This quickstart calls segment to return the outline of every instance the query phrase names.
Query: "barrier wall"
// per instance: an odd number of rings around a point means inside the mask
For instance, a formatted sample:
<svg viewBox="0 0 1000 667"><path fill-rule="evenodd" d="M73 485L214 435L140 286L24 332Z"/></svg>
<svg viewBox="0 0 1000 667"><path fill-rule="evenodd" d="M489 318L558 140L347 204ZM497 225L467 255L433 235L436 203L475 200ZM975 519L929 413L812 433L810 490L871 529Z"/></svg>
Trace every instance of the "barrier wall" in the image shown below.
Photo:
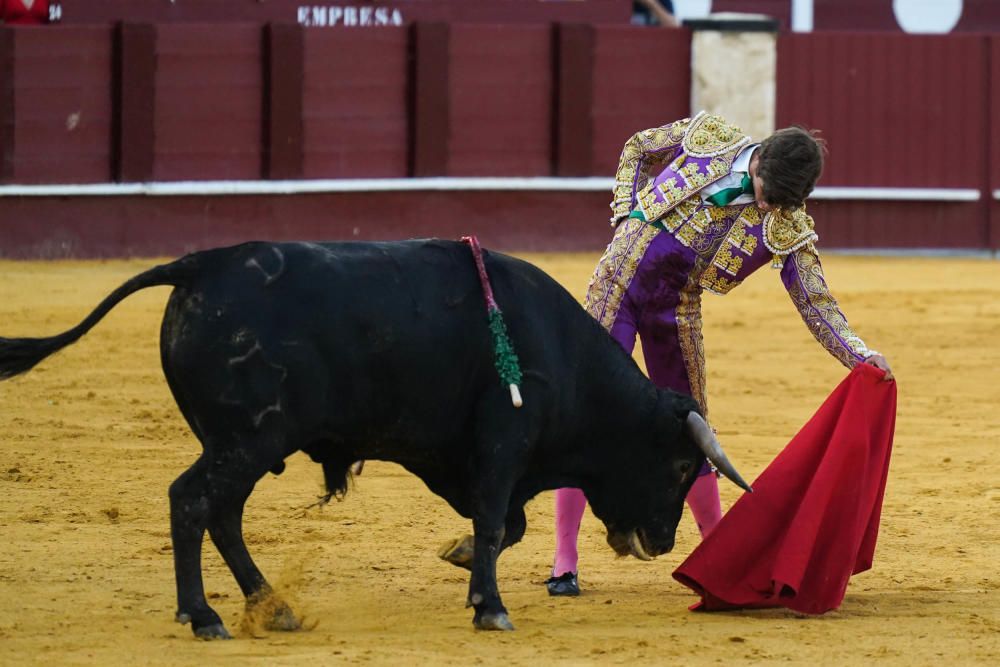
<svg viewBox="0 0 1000 667"><path fill-rule="evenodd" d="M0 256L166 254L244 238L378 238L475 233L505 249L599 249L608 241L607 203L621 145L633 132L690 114L690 32L587 24L523 25L417 23L407 28L315 30L289 24L167 24L0 28ZM1000 249L1000 132L994 119L1000 106L1000 37L978 35L916 36L863 33L780 34L777 45L777 125L796 123L823 129L830 146L829 164L811 205L825 247ZM307 184L297 195L259 188L243 195L196 185L164 195L163 189L128 190L129 183L232 180L266 185L275 179ZM334 187L308 194L311 179L401 179L397 191L341 192ZM433 184L413 190L410 177L511 177L511 182L445 191ZM31 190L32 184L95 184L93 191ZM582 178L522 186L517 178Z"/></svg>
<svg viewBox="0 0 1000 667"><path fill-rule="evenodd" d="M113 95L113 30L105 27L83 27L72 29L24 29L0 28L0 183L104 182L111 179Z"/></svg>
<svg viewBox="0 0 1000 667"><path fill-rule="evenodd" d="M821 129L831 149L821 182L825 186L971 190L981 193L978 202L924 201L917 203L870 201L823 202L814 208L823 244L839 247L872 247L997 248L990 234L989 164L1000 162L996 148L987 138L997 131L989 107L989 94L996 95L998 70L991 75L990 48L996 49L997 38L978 35L928 36L881 34L814 33L782 35L779 40L777 83L777 126L799 124Z"/></svg>
<svg viewBox="0 0 1000 667"><path fill-rule="evenodd" d="M555 21L577 21L583 23L628 24L631 13L631 0L330 0L49 0L60 5L60 21L66 24L87 24L113 22L124 20L163 23L219 23L235 21L262 23L272 22L297 23L314 27L342 29L408 25L420 21L439 21L453 23L487 23L492 24L543 23Z"/></svg>
<svg viewBox="0 0 1000 667"><path fill-rule="evenodd" d="M580 25L535 25L417 24L412 28L374 28L363 31L318 31L288 25L170 24L123 24L115 28L49 26L35 29L0 28L0 94L8 103L0 108L1 182L22 184L278 178L350 178L420 176L535 176L592 174L613 171L622 144L634 131L689 113L688 32ZM673 63L652 70L652 63Z"/></svg>

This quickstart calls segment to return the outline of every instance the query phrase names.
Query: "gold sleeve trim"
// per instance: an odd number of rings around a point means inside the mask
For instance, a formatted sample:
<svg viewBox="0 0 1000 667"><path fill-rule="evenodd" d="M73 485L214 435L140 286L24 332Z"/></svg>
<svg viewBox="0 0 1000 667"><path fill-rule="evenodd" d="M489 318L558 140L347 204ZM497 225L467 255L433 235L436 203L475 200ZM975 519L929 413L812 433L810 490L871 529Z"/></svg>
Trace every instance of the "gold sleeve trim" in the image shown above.
<svg viewBox="0 0 1000 667"><path fill-rule="evenodd" d="M787 290L807 327L819 343L845 366L852 368L863 361L873 353L850 327L836 300L829 291L818 255L813 251L804 249L791 255L786 259L794 265L786 270L796 271L795 279L787 283Z"/></svg>
<svg viewBox="0 0 1000 667"><path fill-rule="evenodd" d="M652 168L674 159L676 150L680 146L691 119L684 119L667 125L638 132L629 139L623 148L616 173L616 181L611 204L612 214L610 221L613 227L632 212L632 200L649 182Z"/></svg>
<svg viewBox="0 0 1000 667"><path fill-rule="evenodd" d="M680 292L676 313L678 332L678 339L685 365L692 396L698 403L706 420L708 419L708 411L706 385L705 356L702 330L701 299L698 283L694 278L695 272L692 272L687 284Z"/></svg>

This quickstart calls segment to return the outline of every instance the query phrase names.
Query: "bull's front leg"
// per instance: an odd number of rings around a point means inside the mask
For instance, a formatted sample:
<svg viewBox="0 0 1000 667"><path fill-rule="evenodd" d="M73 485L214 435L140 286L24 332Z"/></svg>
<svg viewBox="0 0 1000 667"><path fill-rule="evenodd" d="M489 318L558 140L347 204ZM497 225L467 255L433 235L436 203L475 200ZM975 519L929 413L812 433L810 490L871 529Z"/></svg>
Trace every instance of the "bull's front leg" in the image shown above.
<svg viewBox="0 0 1000 667"><path fill-rule="evenodd" d="M514 630L499 594L496 573L497 558L505 545L506 530L511 529L513 541L518 541L523 533L523 522L508 523L511 500L531 448L530 426L534 415L526 408L519 410L511 406L504 388L497 387L485 396L477 414L476 451L469 468L470 492L474 534L472 563L468 604L475 608L474 624L477 629L492 630Z"/></svg>
<svg viewBox="0 0 1000 667"><path fill-rule="evenodd" d="M514 630L500 597L496 575L496 564L504 534L503 513L489 511L488 515L478 516L474 519L474 552L467 605L474 607L475 611L473 622L475 627L482 630Z"/></svg>

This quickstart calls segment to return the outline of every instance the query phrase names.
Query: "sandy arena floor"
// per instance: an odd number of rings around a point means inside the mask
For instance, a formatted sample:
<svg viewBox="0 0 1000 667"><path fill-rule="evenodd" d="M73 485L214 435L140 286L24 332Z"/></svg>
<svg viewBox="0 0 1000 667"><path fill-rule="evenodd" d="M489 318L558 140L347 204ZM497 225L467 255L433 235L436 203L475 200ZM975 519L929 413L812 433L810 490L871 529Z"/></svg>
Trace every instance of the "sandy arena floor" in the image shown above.
<svg viewBox="0 0 1000 667"><path fill-rule="evenodd" d="M937 665L1000 664L1000 294L1000 262L970 259L825 257L828 278L856 330L892 362L899 384L898 424L875 567L853 580L841 609L818 618L780 611L698 614L686 610L695 598L669 575L697 542L691 517L682 519L676 551L651 563L616 559L605 543L603 527L588 511L581 534L581 583L586 592L579 599L549 599L543 586L553 545L551 492L528 504L529 533L500 560L500 585L517 632L475 633L465 602L467 574L437 560L438 544L468 529L468 524L400 467L371 461L345 501L310 509L321 489L321 470L299 453L282 476L263 479L249 503L244 528L255 559L313 629L287 634L263 632L241 624L243 602L238 588L210 542L205 549L206 589L236 640L202 643L173 621L175 603L166 488L200 451L175 407L159 367L157 332L168 288L147 289L123 303L80 342L23 376L0 386L0 665L340 664L722 664ZM846 373L809 335L773 273L765 270L725 299L705 297L710 402L714 421L728 452L749 480L759 474ZM153 261L0 263L0 336L51 335L74 325L118 283L154 263ZM529 255L577 295L582 295L597 255ZM724 507L736 500L736 488L726 485Z"/></svg>

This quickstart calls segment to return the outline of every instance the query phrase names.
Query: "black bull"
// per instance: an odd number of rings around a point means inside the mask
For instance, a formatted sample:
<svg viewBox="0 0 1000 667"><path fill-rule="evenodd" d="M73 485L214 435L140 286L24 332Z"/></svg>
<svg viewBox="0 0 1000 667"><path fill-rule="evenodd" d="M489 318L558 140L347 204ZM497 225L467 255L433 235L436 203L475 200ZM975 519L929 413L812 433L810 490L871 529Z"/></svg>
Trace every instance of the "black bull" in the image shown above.
<svg viewBox="0 0 1000 667"><path fill-rule="evenodd" d="M650 558L671 550L685 497L706 454L741 486L690 397L656 388L605 330L555 281L531 264L496 253L485 253L485 263L523 370L523 407L515 408L497 374L483 295L470 249L461 243L434 240L385 243L253 243L195 253L137 275L112 292L77 327L47 339L0 339L0 380L24 372L49 355L79 339L127 295L149 286L174 285L161 327L161 358L165 376L182 414L203 446L203 455L169 487L179 619L203 637L229 637L220 618L205 599L199 558L206 529L251 605L269 596L270 588L247 551L241 532L243 507L257 481L269 471L281 473L284 458L301 449L322 466L329 493L345 493L353 461L369 459L400 463L474 525L474 553L468 599L478 629L511 629L496 583L496 559L503 549L521 540L527 524L522 506L540 491L562 487L580 487L608 531L608 541L618 554ZM270 625L284 630L298 627L294 614L279 602Z"/></svg>

